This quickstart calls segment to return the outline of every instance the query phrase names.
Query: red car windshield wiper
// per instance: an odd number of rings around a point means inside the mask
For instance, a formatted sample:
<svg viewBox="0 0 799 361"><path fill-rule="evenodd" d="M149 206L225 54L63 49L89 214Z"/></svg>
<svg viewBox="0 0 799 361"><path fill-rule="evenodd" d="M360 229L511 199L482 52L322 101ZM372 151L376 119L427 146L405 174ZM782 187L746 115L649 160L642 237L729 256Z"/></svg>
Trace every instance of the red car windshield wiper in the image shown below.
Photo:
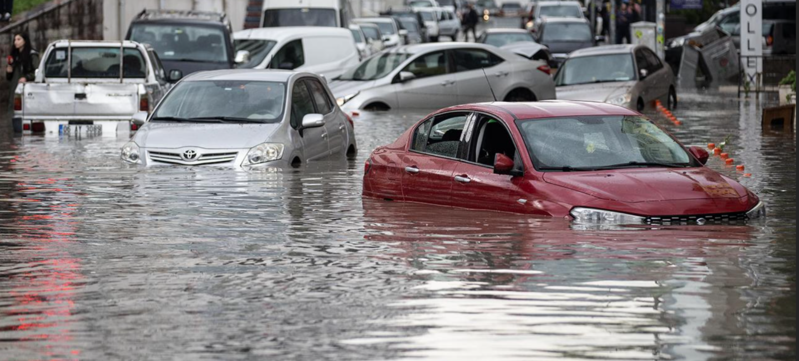
<svg viewBox="0 0 799 361"><path fill-rule="evenodd" d="M551 171L560 171L564 172L577 171L587 171L604 170L634 167L653 167L676 168L680 168L689 167L689 164L676 164L670 163L648 162L642 162L632 161L630 162L610 165L591 167L574 167L570 166L550 167L539 167L538 170Z"/></svg>

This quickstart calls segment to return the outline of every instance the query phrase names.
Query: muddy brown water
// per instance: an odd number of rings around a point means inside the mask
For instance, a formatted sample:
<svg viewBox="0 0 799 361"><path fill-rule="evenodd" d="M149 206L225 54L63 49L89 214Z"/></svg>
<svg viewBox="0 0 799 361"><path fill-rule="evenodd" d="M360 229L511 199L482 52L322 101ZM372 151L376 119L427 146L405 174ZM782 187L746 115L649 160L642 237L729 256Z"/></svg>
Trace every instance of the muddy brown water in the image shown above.
<svg viewBox="0 0 799 361"><path fill-rule="evenodd" d="M142 169L124 164L117 156L126 139L95 137L73 138L11 135L7 120L0 129L0 360L91 359L259 360L266 359L363 360L400 359L460 360L541 359L795 359L795 277L796 200L795 137L781 133L763 134L759 125L760 106L724 94L683 94L677 116L683 122L679 128L655 112L651 116L685 143L703 145L732 136L728 151L754 175L746 178L714 157L708 165L739 180L768 203L769 215L766 224L626 230L580 230L564 220L368 200L360 197L363 162L374 147L390 142L421 116L423 112L363 114L355 120L360 151L356 162L320 163L297 171L248 173L215 168L170 167Z"/></svg>

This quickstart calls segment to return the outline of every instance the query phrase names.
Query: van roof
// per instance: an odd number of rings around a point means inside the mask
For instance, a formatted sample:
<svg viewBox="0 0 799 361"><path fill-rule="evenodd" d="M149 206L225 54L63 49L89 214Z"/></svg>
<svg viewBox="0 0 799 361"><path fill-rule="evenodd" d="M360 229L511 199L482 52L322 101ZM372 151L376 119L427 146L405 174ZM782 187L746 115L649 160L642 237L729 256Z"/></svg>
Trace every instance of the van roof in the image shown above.
<svg viewBox="0 0 799 361"><path fill-rule="evenodd" d="M305 26L307 27L279 27L259 28L249 29L238 31L233 34L233 39L267 39L277 41L282 41L288 39L301 38L313 36L353 37L349 29L341 28Z"/></svg>

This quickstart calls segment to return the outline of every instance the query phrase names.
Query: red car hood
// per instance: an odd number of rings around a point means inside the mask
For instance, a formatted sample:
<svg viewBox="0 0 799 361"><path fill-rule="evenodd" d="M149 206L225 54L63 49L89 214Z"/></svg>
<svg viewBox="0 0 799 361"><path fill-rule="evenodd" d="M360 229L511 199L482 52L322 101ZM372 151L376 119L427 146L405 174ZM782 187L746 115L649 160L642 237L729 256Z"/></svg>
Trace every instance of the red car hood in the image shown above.
<svg viewBox="0 0 799 361"><path fill-rule="evenodd" d="M589 172L546 172L543 179L548 183L588 194L597 198L628 203L704 199L736 199L746 195L746 190L738 183L718 173L707 168L671 168L667 169L657 168L639 168L635 169L614 170Z"/></svg>

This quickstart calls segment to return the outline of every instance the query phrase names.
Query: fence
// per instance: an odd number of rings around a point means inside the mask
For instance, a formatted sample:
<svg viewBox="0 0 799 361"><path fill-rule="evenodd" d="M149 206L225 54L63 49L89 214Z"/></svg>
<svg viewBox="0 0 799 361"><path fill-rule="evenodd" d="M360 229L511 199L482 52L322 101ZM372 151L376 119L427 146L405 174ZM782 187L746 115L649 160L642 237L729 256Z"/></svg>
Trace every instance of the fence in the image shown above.
<svg viewBox="0 0 799 361"><path fill-rule="evenodd" d="M795 70L796 64L796 54L792 55L756 56L741 56L739 75L738 80L738 94L740 95L742 91L758 93L767 92L778 92L778 82L785 77L791 70ZM756 74L754 78L747 75L743 67L750 59L761 59L763 63L763 72Z"/></svg>

